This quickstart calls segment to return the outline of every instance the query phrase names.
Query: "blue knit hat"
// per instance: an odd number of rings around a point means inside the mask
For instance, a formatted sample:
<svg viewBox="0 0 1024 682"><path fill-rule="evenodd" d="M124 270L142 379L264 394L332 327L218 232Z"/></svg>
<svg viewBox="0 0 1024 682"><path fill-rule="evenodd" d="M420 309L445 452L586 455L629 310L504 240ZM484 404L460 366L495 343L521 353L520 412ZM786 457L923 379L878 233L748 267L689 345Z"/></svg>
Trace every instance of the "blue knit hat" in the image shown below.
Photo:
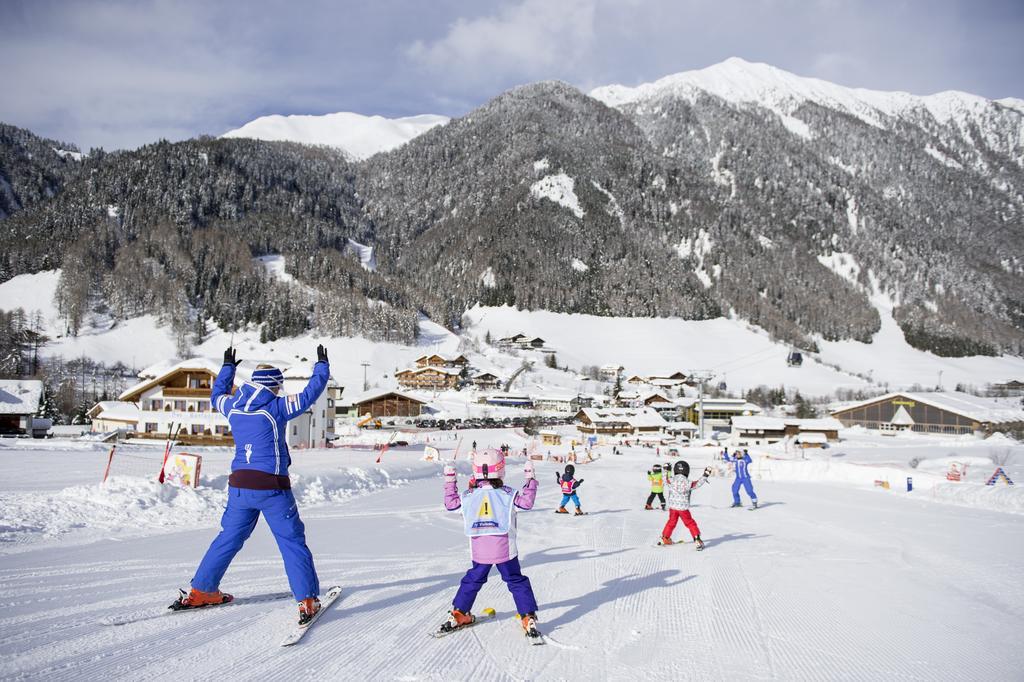
<svg viewBox="0 0 1024 682"><path fill-rule="evenodd" d="M273 390L283 385L284 378L280 369L270 366L262 366L253 371L252 376L252 382Z"/></svg>

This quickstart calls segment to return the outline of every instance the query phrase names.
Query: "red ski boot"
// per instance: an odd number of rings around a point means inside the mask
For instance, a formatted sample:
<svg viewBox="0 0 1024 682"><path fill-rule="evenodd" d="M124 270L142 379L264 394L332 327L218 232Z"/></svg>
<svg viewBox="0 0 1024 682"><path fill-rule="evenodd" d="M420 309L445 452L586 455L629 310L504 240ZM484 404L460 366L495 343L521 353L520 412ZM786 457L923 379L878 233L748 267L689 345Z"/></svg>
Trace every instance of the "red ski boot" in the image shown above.
<svg viewBox="0 0 1024 682"><path fill-rule="evenodd" d="M219 591L209 592L204 592L193 588L186 594L184 590L179 590L181 594L176 602L168 607L173 610L179 610L220 605L233 601L233 596Z"/></svg>
<svg viewBox="0 0 1024 682"><path fill-rule="evenodd" d="M320 600L316 597L301 600L298 604L299 616L299 625L304 625L311 621L321 607Z"/></svg>
<svg viewBox="0 0 1024 682"><path fill-rule="evenodd" d="M452 609L449 613L449 618L439 628L438 633L448 633L465 626L470 625L476 622L476 618L470 613L464 613L456 609Z"/></svg>

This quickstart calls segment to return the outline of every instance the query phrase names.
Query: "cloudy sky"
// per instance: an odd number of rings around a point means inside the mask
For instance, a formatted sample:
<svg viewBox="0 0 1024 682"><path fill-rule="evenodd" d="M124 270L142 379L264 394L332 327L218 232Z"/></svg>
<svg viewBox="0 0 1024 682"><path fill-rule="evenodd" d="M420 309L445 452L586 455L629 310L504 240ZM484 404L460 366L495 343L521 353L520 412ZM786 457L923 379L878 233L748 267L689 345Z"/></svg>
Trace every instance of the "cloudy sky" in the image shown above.
<svg viewBox="0 0 1024 682"><path fill-rule="evenodd" d="M1024 1L1020 0L372 0L0 0L4 28L0 56L5 76L0 101L0 120L84 147L129 148L162 138L176 140L202 134L219 134L261 115L347 111L395 116L429 113L461 115L513 85L544 79L561 79L584 89L611 83L634 85L672 73L704 67L735 56L851 86L926 94L955 88L994 98L1024 96Z"/></svg>

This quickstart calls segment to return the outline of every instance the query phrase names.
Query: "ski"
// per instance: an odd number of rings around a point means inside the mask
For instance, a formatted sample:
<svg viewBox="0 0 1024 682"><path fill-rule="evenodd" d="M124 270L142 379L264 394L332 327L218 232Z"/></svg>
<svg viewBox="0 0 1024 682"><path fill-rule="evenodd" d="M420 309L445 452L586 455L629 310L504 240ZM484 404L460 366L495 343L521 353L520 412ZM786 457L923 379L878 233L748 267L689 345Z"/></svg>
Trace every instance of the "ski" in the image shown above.
<svg viewBox="0 0 1024 682"><path fill-rule="evenodd" d="M188 608L174 608L174 605L158 610L152 609L103 618L99 620L100 625L113 626L121 626L166 617L176 614L206 610L213 608L280 600L292 597L291 592L281 592L235 598L219 604L212 604L200 607Z"/></svg>
<svg viewBox="0 0 1024 682"><path fill-rule="evenodd" d="M343 589L339 586L334 586L328 590L321 603L321 607L307 623L294 626L293 630L283 639L280 646L290 646L299 642L311 627L331 606L341 595Z"/></svg>
<svg viewBox="0 0 1024 682"><path fill-rule="evenodd" d="M437 629L429 635L434 638L442 638L460 631L471 628L482 623L491 621L496 619L496 613L491 609L485 609L480 616L479 616L471 623L447 630Z"/></svg>

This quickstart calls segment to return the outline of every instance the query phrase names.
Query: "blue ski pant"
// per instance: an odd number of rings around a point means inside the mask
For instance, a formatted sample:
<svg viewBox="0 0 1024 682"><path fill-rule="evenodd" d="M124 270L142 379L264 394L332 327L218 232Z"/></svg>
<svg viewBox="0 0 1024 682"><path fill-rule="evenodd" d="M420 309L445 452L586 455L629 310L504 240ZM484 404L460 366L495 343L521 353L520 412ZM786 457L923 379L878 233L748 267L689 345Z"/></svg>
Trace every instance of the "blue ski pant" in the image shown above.
<svg viewBox="0 0 1024 682"><path fill-rule="evenodd" d="M576 493L570 494L564 494L560 504L560 507L564 508L571 500L578 509L581 505L579 499Z"/></svg>
<svg viewBox="0 0 1024 682"><path fill-rule="evenodd" d="M229 487L227 505L221 520L221 530L210 546L202 560L191 583L192 588L206 592L218 591L222 578L231 562L253 531L261 513L274 536L283 559L291 591L297 601L319 595L319 584L311 553L306 544L304 525L300 518L296 502L291 490L254 490Z"/></svg>
<svg viewBox="0 0 1024 682"><path fill-rule="evenodd" d="M536 612L538 608L530 581L521 571L518 556L505 562L494 564L513 597L517 611L521 615ZM465 613L470 612L478 593L487 581L492 564L482 564L472 561L472 566L461 580L460 586L453 601L454 608Z"/></svg>
<svg viewBox="0 0 1024 682"><path fill-rule="evenodd" d="M741 486L742 485L750 499L756 501L757 497L753 489L752 483L749 477L743 478L735 478L732 487L732 492L735 505L741 503L739 491Z"/></svg>

